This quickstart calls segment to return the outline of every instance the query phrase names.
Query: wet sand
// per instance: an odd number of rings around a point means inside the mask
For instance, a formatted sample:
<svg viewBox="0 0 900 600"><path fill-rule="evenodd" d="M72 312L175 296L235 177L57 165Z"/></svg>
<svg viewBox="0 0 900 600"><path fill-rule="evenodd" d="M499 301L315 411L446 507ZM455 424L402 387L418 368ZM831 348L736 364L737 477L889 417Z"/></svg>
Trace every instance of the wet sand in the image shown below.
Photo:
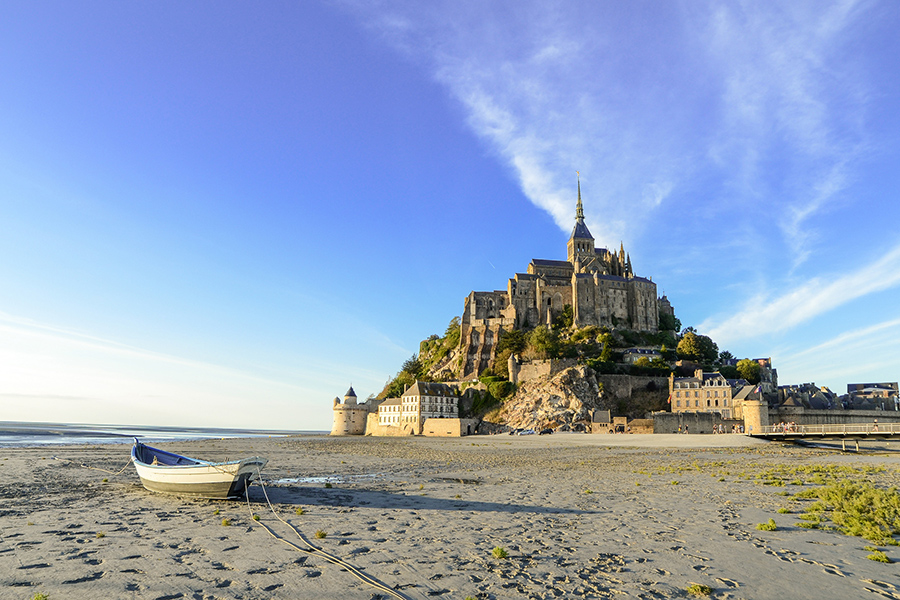
<svg viewBox="0 0 900 600"><path fill-rule="evenodd" d="M868 541L832 532L799 528L798 514L778 514L778 508L798 509L802 503L780 494L804 488L766 485L754 476L776 465L885 465L885 471L867 476L880 486L900 485L900 456L888 453L849 453L784 446L731 435L605 435L559 434L542 437L483 436L458 439L322 437L215 440L158 444L171 451L213 460L260 454L270 460L262 475L274 510L316 544L410 598L686 598L689 584L710 586L713 598L900 598L900 568L866 559ZM129 445L0 448L0 598L28 599L41 592L51 598L249 599L388 598L386 593L366 585L339 566L275 540L260 524L267 525L283 538L302 545L296 534L270 512L261 487L253 486L247 502L188 500L144 491L131 465L118 475L85 468L79 463L116 472L127 464ZM771 518L780 526L775 532L757 531L754 526ZM509 557L499 559L491 555L495 546L505 548ZM897 547L882 548L890 558L900 561Z"/></svg>

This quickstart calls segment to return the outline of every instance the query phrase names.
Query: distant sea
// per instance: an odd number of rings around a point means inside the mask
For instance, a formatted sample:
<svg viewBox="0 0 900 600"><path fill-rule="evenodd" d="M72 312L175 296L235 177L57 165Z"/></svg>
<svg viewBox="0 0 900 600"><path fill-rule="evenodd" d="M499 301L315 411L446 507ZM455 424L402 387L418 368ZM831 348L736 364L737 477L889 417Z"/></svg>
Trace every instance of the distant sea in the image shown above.
<svg viewBox="0 0 900 600"><path fill-rule="evenodd" d="M294 435L326 435L328 431L302 431L175 427L162 427L118 425L12 422L0 421L0 447L76 444L132 443L135 437L149 442L230 438L275 437Z"/></svg>

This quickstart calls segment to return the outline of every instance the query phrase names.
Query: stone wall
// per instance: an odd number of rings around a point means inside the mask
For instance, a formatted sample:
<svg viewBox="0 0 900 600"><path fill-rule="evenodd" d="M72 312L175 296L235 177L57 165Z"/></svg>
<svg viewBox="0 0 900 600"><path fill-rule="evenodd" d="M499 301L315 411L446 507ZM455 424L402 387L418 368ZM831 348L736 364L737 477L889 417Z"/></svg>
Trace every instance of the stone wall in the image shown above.
<svg viewBox="0 0 900 600"><path fill-rule="evenodd" d="M430 418L425 420L423 427L423 435L434 437L458 437L475 434L477 430L478 419L454 419Z"/></svg>
<svg viewBox="0 0 900 600"><path fill-rule="evenodd" d="M549 359L547 360L539 360L522 363L518 365L517 373L515 379L515 383L521 383L540 378L554 375L563 371L568 368L576 366L577 362L575 359Z"/></svg>
<svg viewBox="0 0 900 600"><path fill-rule="evenodd" d="M668 379L664 377L657 377L601 374L597 376L597 380L603 385L604 404L610 407L614 414L628 416L632 418L642 418L654 411L663 408L668 397Z"/></svg>
<svg viewBox="0 0 900 600"><path fill-rule="evenodd" d="M679 433L679 426L683 432L686 427L689 434L704 433L713 433L713 426L723 425L726 432L730 433L733 425L742 426L742 421L722 419L718 413L706 412L683 412L679 413L659 412L653 415L653 433Z"/></svg>
<svg viewBox="0 0 900 600"><path fill-rule="evenodd" d="M799 408L782 408L769 410L769 425L775 425L781 422L792 422L802 425L830 425L841 424L870 423L876 420L880 422L900 422L900 411L836 410L817 410L807 409Z"/></svg>
<svg viewBox="0 0 900 600"><path fill-rule="evenodd" d="M372 413L368 415L365 435L376 436L408 436L413 435L412 425L401 427L390 425L379 425L378 413Z"/></svg>

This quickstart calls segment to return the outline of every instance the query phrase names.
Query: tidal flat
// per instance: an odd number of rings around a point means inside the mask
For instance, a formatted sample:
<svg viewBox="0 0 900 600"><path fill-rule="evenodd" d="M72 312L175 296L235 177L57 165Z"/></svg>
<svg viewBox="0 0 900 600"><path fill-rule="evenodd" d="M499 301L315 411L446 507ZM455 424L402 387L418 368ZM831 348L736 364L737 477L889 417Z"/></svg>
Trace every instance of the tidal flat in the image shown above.
<svg viewBox="0 0 900 600"><path fill-rule="evenodd" d="M900 569L889 561L900 561L900 551L889 534L875 540L844 534L828 506L812 512L818 490L851 482L886 491L878 518L888 518L900 479L900 455L892 452L845 453L762 442L738 435L617 435L556 434L542 437L480 436L461 438L332 438L324 436L186 441L157 444L169 451L212 460L257 455L270 459L262 473L265 487L252 486L248 501L205 501L161 495L143 490L123 445L0 448L0 598L28 600L43 593L48 598L254 599L391 598L387 591L369 586L340 565L285 543L305 547L288 522L312 543L407 598L502 599L587 598L900 598Z"/></svg>

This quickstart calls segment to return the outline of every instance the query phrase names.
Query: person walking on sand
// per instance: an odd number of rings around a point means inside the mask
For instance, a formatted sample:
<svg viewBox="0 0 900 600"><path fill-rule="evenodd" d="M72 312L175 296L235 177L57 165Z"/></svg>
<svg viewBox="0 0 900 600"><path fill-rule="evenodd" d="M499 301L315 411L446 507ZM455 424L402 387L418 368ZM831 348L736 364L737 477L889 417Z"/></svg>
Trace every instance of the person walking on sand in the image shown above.
<svg viewBox="0 0 900 600"><path fill-rule="evenodd" d="M875 432L878 432L878 423L876 418L874 421L873 427L873 431Z"/></svg>

